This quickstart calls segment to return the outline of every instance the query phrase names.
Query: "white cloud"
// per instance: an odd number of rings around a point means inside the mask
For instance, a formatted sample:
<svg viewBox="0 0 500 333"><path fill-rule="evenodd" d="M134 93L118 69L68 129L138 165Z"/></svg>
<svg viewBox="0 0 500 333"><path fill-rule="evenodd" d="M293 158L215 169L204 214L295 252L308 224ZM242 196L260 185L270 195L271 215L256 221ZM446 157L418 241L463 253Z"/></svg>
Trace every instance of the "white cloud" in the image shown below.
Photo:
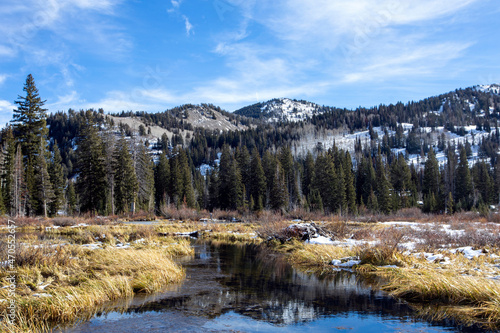
<svg viewBox="0 0 500 333"><path fill-rule="evenodd" d="M182 3L182 0L171 0L171 3L174 8L179 8L181 3Z"/></svg>
<svg viewBox="0 0 500 333"><path fill-rule="evenodd" d="M190 36L192 32L193 26L189 21L188 17L184 15L183 16L183 20L184 18L186 32L187 36Z"/></svg>
<svg viewBox="0 0 500 333"><path fill-rule="evenodd" d="M249 2L235 1L230 3L243 12L244 20L250 20L266 28L271 37L257 45L252 45L244 40L250 33L245 23L243 38L235 38L235 33L221 34L214 52L225 59L227 66L231 69L231 73L193 89L200 96L218 96L222 101L234 102L247 99L257 92L261 96L267 96L266 92L308 95L329 90L346 83L355 84L365 80L380 81L406 78L409 85L413 77L424 77L449 76L454 74L448 68L452 62L461 59L473 42L456 35L455 40L440 40L433 35L437 29L446 28L448 24L452 24L454 16L480 0L444 0L439 2L432 0L313 0L305 2L301 0L286 0Z"/></svg>
<svg viewBox="0 0 500 333"><path fill-rule="evenodd" d="M445 0L441 1L427 0L414 1L410 0L313 0L305 2L301 0L284 0L274 2L270 5L251 9L253 19L270 28L280 37L286 40L300 41L306 38L313 39L320 38L325 46L335 44L343 37L356 35L362 32L370 34L370 30L386 27L392 27L403 24L417 24L450 15L480 0Z"/></svg>
<svg viewBox="0 0 500 333"><path fill-rule="evenodd" d="M6 45L0 45L0 56L3 56L10 57L14 56L16 52L15 51L13 48L5 46Z"/></svg>
<svg viewBox="0 0 500 333"><path fill-rule="evenodd" d="M134 89L128 92L122 91L111 91L106 94L106 97L96 102L87 102L81 103L80 108L86 109L93 108L95 109L102 108L107 112L136 111L161 111L167 108L161 103L152 103L150 99L146 98L143 89Z"/></svg>
<svg viewBox="0 0 500 333"><path fill-rule="evenodd" d="M78 65L74 63L78 53L82 51L96 54L104 59L119 60L133 48L129 37L118 27L101 18L104 16L115 15L114 8L124 0L103 0L99 1L87 0L28 0L21 2L14 0L4 0L0 6L0 34L3 38L0 47L0 56L13 56L19 54L21 59L31 65L35 64L41 67L54 66L59 72L68 87L72 87L75 79L70 67L76 68ZM51 37L39 38L41 34L46 34Z"/></svg>
<svg viewBox="0 0 500 333"><path fill-rule="evenodd" d="M7 123L12 119L13 111L16 107L16 106L8 101L4 100L0 100L0 126L2 126Z"/></svg>
<svg viewBox="0 0 500 333"><path fill-rule="evenodd" d="M390 45L390 47L373 51L370 57L365 60L365 64L360 64L359 69L345 73L341 81L345 83L367 82L375 80L381 80L400 77L412 77L431 76L439 73L440 69L444 68L446 64L453 60L461 57L465 51L473 45L472 43L467 44L455 43L445 43L429 46L415 46L409 49L405 48L401 48L396 45Z"/></svg>
<svg viewBox="0 0 500 333"><path fill-rule="evenodd" d="M0 85L4 83L6 80L8 76L9 75L4 74L0 74Z"/></svg>
<svg viewBox="0 0 500 333"><path fill-rule="evenodd" d="M45 107L51 112L59 111L63 110L67 110L71 108L74 108L75 106L79 101L79 95L76 91L72 91L67 94L61 96L57 96L57 101L53 102L54 103L46 104Z"/></svg>

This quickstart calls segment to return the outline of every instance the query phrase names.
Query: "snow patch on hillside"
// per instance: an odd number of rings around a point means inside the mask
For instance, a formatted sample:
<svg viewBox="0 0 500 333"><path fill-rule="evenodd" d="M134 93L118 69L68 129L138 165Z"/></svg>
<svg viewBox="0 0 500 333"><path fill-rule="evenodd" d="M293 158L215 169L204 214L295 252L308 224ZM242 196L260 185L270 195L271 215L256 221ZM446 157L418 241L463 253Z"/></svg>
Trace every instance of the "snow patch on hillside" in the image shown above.
<svg viewBox="0 0 500 333"><path fill-rule="evenodd" d="M479 91L487 93L491 93L495 94L500 95L500 85L496 84L492 84L490 85L480 85L475 87L476 90Z"/></svg>
<svg viewBox="0 0 500 333"><path fill-rule="evenodd" d="M309 102L301 101L297 101L286 98L281 98L266 103L261 109L263 113L271 115L269 121L273 122L282 121L298 122L312 117L313 115L318 113L319 105Z"/></svg>

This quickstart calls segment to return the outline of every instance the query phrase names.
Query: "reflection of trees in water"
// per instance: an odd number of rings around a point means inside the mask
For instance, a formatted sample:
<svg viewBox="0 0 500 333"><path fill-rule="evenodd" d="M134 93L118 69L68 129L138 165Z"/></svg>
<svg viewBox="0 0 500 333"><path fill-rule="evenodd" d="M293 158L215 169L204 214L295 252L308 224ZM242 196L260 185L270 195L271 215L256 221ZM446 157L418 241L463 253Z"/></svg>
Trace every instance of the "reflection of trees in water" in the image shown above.
<svg viewBox="0 0 500 333"><path fill-rule="evenodd" d="M322 316L344 314L348 312L369 313L395 317L407 317L411 312L408 307L365 286L356 275L348 272L339 272L329 278L321 278L296 271L290 267L282 256L278 256L255 245L241 246L224 246L212 247L205 244L200 246L196 255L196 259L185 266L191 281L182 286L178 294L129 309L128 312L138 312L168 310L178 310L193 315L205 316L212 318L231 311L257 319L278 324L289 324L310 321Z"/></svg>

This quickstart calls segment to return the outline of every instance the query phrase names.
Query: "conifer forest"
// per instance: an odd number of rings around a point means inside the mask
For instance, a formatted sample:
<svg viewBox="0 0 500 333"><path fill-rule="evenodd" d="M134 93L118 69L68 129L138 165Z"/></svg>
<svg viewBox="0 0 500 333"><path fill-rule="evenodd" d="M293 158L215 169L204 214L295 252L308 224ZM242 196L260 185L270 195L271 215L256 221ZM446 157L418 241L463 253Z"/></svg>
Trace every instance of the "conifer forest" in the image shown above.
<svg viewBox="0 0 500 333"><path fill-rule="evenodd" d="M0 211L7 216L108 215L128 214L141 211L160 216L167 207L203 210L231 210L250 213L265 210L288 212L298 209L345 216L372 213L388 214L406 208L417 207L428 213L448 213L473 210L484 214L494 208L500 199L500 161L497 156L499 141L500 96L491 92L468 88L416 102L351 110L316 106L315 112L296 122L280 119L269 123L261 104L247 107L230 114L212 105L203 105L205 113L225 115L230 123L240 127L234 131L195 127L187 121L184 111L195 106L186 105L159 113L132 112L110 115L99 109L48 113L32 76L28 75L22 92L17 98L13 118L1 131L1 190ZM354 149L346 149L334 138L329 146L319 138L313 148L297 154L297 145L303 138L327 131L336 131L343 136L368 130L368 136L355 140ZM445 140L445 131L459 138L471 132L471 126L484 135L468 140ZM118 120L128 118L140 119L141 123L137 131ZM151 126L163 128L166 132L155 139L151 134ZM477 101L473 110L466 101ZM429 135L441 127L441 134Z"/></svg>

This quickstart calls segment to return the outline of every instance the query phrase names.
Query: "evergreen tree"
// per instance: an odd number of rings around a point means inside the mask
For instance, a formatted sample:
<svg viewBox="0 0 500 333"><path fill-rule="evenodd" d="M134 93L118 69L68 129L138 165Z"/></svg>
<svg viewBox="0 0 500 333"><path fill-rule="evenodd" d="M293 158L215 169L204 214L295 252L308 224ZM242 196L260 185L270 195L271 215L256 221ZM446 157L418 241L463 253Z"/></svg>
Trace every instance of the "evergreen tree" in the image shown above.
<svg viewBox="0 0 500 333"><path fill-rule="evenodd" d="M18 96L19 99L14 102L19 106L14 111L13 117L14 131L15 136L21 144L23 157L24 156L26 160L29 156L36 156L38 153L41 139L47 137L48 131L46 124L46 109L42 108L45 103L40 97L34 79L30 73L27 77L23 90L26 92L26 96Z"/></svg>
<svg viewBox="0 0 500 333"><path fill-rule="evenodd" d="M346 198L348 211L351 214L356 213L357 208L356 205L355 177L353 169L351 156L347 150L345 153L344 165L345 181Z"/></svg>
<svg viewBox="0 0 500 333"><path fill-rule="evenodd" d="M116 215L115 199L115 162L114 158L116 154L116 139L115 134L111 131L106 131L101 133L103 134L104 147L106 176L107 184L106 207L106 211L111 213L112 215Z"/></svg>
<svg viewBox="0 0 500 333"><path fill-rule="evenodd" d="M341 213L346 214L347 210L346 190L345 181L345 175L342 164L338 164L336 167L336 186L335 190L337 206Z"/></svg>
<svg viewBox="0 0 500 333"><path fill-rule="evenodd" d="M338 197L335 192L337 189L337 178L333 161L333 158L327 154L321 154L316 158L313 185L313 189L318 190L322 199L323 205L326 212L335 213L339 207Z"/></svg>
<svg viewBox="0 0 500 333"><path fill-rule="evenodd" d="M106 196L107 184L105 162L105 154L103 141L93 120L90 116L82 128L78 138L77 161L77 165L78 177L76 186L78 195L80 200L80 208L81 212L91 212L92 214L103 213L106 207Z"/></svg>
<svg viewBox="0 0 500 333"><path fill-rule="evenodd" d="M269 206L270 194L274 178L274 174L276 169L276 160L272 154L268 151L265 151L262 158L262 164L266 178L266 186L267 184L266 193L266 199L267 199L265 204L267 207Z"/></svg>
<svg viewBox="0 0 500 333"><path fill-rule="evenodd" d="M192 174L187 155L185 149L180 149L178 157L178 161L179 165L181 180L181 189L180 198L182 198L182 203L186 205L187 207L192 208L196 208L196 200L193 187Z"/></svg>
<svg viewBox="0 0 500 333"><path fill-rule="evenodd" d="M3 171L2 178L2 193L3 205L7 214L11 215L15 215L15 209L13 204L12 189L14 182L14 169L16 153L16 145L13 134L12 127L9 126L6 130L2 152L3 154L3 160L2 167Z"/></svg>
<svg viewBox="0 0 500 333"><path fill-rule="evenodd" d="M230 209L235 210L241 207L243 203L243 188L241 180L241 174L237 164L227 145L223 147L223 149L220 161L219 170L219 204L222 209Z"/></svg>
<svg viewBox="0 0 500 333"><path fill-rule="evenodd" d="M447 209L447 213L450 215L452 215L454 212L455 205L454 203L453 196L451 192L449 192L446 205Z"/></svg>
<svg viewBox="0 0 500 333"><path fill-rule="evenodd" d="M52 184L54 197L50 205L49 211L52 216L56 215L59 210L63 207L64 201L64 197L65 181L63 168L62 163L62 159L59 148L56 141L53 147L53 153L52 160L49 166L50 181Z"/></svg>
<svg viewBox="0 0 500 333"><path fill-rule="evenodd" d="M29 74L23 89L27 95L18 97L19 99L15 102L18 106L14 111L13 120L15 137L21 144L22 153L24 162L24 174L27 192L26 191L27 198L26 207L28 215L33 215L42 213L46 216L51 198L50 181L47 176L47 164L46 157L47 153L46 140L48 129L46 125L46 109L42 108L45 102L41 99L33 78L31 74Z"/></svg>
<svg viewBox="0 0 500 333"><path fill-rule="evenodd" d="M159 210L161 206L168 203L168 191L170 180L170 167L169 162L164 151L159 157L159 161L155 169L155 188L156 206Z"/></svg>
<svg viewBox="0 0 500 333"><path fill-rule="evenodd" d="M460 154L460 160L457 169L456 173L455 196L455 202L461 202L461 208L470 209L472 202L471 203L472 187L472 181L465 147L462 147Z"/></svg>
<svg viewBox="0 0 500 333"><path fill-rule="evenodd" d="M309 199L309 207L311 211L316 211L323 212L323 204L321 196L318 190L314 189L310 192Z"/></svg>
<svg viewBox="0 0 500 333"><path fill-rule="evenodd" d="M455 192L455 176L457 164L457 160L455 152L455 147L454 145L450 145L447 149L447 163L445 167L445 189L446 193L452 192L452 196Z"/></svg>
<svg viewBox="0 0 500 333"><path fill-rule="evenodd" d="M43 217L47 218L49 211L49 205L52 201L54 197L54 193L52 185L50 181L50 177L47 166L46 159L43 153L44 148L43 139L40 143L40 150L36 157L34 165L34 178L36 186L36 192L34 196L39 204L39 213L43 213Z"/></svg>
<svg viewBox="0 0 500 333"><path fill-rule="evenodd" d="M252 153L251 161L249 189L250 191L250 196L254 202L254 206L250 207L255 211L259 211L263 209L263 204L265 201L266 189L267 185L266 183L266 179L259 154L257 149L255 148Z"/></svg>
<svg viewBox="0 0 500 333"><path fill-rule="evenodd" d="M368 203L368 199L372 191L374 191L376 183L376 179L375 170L372 163L371 158L362 157L358 167L356 181L358 203L364 202Z"/></svg>
<svg viewBox="0 0 500 333"><path fill-rule="evenodd" d="M276 165L276 169L274 173L270 195L270 206L272 210L278 211L284 209L288 204L288 190L286 184L285 173L279 161L277 161Z"/></svg>
<svg viewBox="0 0 500 333"><path fill-rule="evenodd" d="M169 195L175 205L178 207L181 205L183 199L182 195L183 189L183 184L182 180L183 180L182 172L179 161L179 153L176 147L174 151L170 160L170 178Z"/></svg>
<svg viewBox="0 0 500 333"><path fill-rule="evenodd" d="M428 194L424 195L424 202L423 211L427 213L436 213L438 210L438 205L434 192L430 192L430 194Z"/></svg>
<svg viewBox="0 0 500 333"><path fill-rule="evenodd" d="M439 165L433 150L431 147L428 153L426 162L425 163L423 185L423 189L422 191L424 195L430 195L432 192L435 196L438 195L439 185Z"/></svg>
<svg viewBox="0 0 500 333"><path fill-rule="evenodd" d="M24 170L22 154L20 145L17 145L14 161L13 171L11 177L12 181L11 191L10 198L11 196L12 215L16 217L24 216L26 211L27 199L27 188L24 175Z"/></svg>
<svg viewBox="0 0 500 333"><path fill-rule="evenodd" d="M147 148L142 144L138 144L133 148L136 149L134 165L138 186L137 197L139 209L143 209L151 212L154 208L154 171L153 169L154 165L147 151ZM187 180L183 178L184 186L188 186L185 183L189 181L191 191L189 199L189 207L194 207L194 195L192 191L191 177ZM186 165L187 172L191 175L190 169Z"/></svg>
<svg viewBox="0 0 500 333"><path fill-rule="evenodd" d="M212 212L212 210L217 207L220 207L219 202L219 181L217 169L212 169L208 177L209 181L208 187L209 197L209 208Z"/></svg>
<svg viewBox="0 0 500 333"><path fill-rule="evenodd" d="M492 202L493 193L494 189L494 183L491 176L490 176L488 164L484 160L475 165L473 169L474 171L475 197L480 197L481 201L488 205ZM477 199L474 201L478 201Z"/></svg>
<svg viewBox="0 0 500 333"><path fill-rule="evenodd" d="M397 204L394 207L395 211L399 208L409 207L408 192L411 186L411 176L410 169L407 163L402 154L398 154L397 158L395 160L390 167L390 177L396 200L392 201Z"/></svg>
<svg viewBox="0 0 500 333"><path fill-rule="evenodd" d="M114 176L114 200L117 213L125 213L133 210L133 207L135 203L137 194L139 187L137 179L127 141L122 137L119 141L115 151L114 162L114 167L115 171Z"/></svg>
<svg viewBox="0 0 500 333"><path fill-rule="evenodd" d="M367 208L371 210L373 212L377 212L379 211L379 207L377 197L374 192L373 189L370 193L370 194L367 201Z"/></svg>
<svg viewBox="0 0 500 333"><path fill-rule="evenodd" d="M378 204L380 211L386 214L390 213L392 204L390 194L390 184L387 178L385 171L385 165L382 160L382 156L379 148L379 150L377 157L376 173L377 185L376 189L377 191Z"/></svg>
<svg viewBox="0 0 500 333"><path fill-rule="evenodd" d="M296 170L294 164L293 157L289 146L281 148L279 156L279 160L283 170L284 174L286 187L288 192L289 202L289 210L300 204L300 197L296 175Z"/></svg>
<svg viewBox="0 0 500 333"><path fill-rule="evenodd" d="M314 178L314 164L315 164L313 156L309 150L308 149L304 163L304 170L302 184L302 188L303 194L307 197L308 197L311 190L312 184L312 182Z"/></svg>
<svg viewBox="0 0 500 333"><path fill-rule="evenodd" d="M67 213L70 215L74 214L77 210L77 197L74 184L72 181L69 181L68 184L66 191L67 209Z"/></svg>
<svg viewBox="0 0 500 333"><path fill-rule="evenodd" d="M250 155L246 146L242 146L242 147L237 149L235 155L236 160L241 174L242 183L247 191L250 191L251 183L250 185L251 175L251 162L250 164L251 159ZM249 195L249 193L245 193L245 195Z"/></svg>

